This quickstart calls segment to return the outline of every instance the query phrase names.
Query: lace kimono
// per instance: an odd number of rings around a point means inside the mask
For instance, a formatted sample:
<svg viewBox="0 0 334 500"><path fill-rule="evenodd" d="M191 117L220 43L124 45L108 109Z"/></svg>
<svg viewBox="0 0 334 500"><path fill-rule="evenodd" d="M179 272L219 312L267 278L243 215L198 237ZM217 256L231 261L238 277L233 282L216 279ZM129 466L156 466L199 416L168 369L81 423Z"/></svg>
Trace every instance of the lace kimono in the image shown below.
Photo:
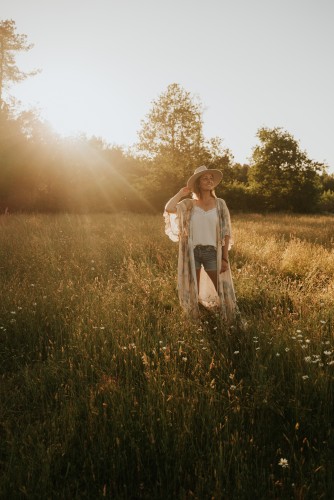
<svg viewBox="0 0 334 500"><path fill-rule="evenodd" d="M217 198L216 200L217 214L218 212L216 231L217 264L218 276L218 294L208 275L202 266L199 293L198 290L193 249L191 216L194 205L194 200L189 199L185 199L177 204L177 214L170 214L165 211L164 214L166 226L165 231L172 241L179 241L178 272L178 291L180 303L185 312L189 315L196 318L199 314L199 302L208 308L212 308L219 311L223 319L229 322L233 321L237 312L235 293L230 268L225 272L219 273L221 265L222 253L222 247L225 243L224 239L227 234L230 238L229 247L231 247L233 243L229 211L223 199Z"/></svg>

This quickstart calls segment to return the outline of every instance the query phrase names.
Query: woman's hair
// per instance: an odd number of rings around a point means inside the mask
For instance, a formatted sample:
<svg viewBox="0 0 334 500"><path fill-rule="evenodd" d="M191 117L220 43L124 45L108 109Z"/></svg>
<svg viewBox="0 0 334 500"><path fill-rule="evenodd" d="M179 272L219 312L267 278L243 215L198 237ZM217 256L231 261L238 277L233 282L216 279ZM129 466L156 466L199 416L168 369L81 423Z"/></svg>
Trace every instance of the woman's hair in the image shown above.
<svg viewBox="0 0 334 500"><path fill-rule="evenodd" d="M202 177L198 177L194 182L194 184L192 190L193 191L192 196L195 199L199 199L201 198L200 185L200 178ZM211 192L210 193L213 198L216 198L216 195L214 189L209 191Z"/></svg>

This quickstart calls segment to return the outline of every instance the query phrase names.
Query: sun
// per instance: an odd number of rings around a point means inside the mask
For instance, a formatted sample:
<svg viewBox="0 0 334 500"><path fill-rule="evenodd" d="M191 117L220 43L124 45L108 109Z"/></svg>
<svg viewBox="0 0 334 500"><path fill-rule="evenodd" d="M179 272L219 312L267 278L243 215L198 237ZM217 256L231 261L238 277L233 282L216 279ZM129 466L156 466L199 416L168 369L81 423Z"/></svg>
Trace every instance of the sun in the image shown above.
<svg viewBox="0 0 334 500"><path fill-rule="evenodd" d="M111 97L96 78L85 75L80 72L70 71L63 67L59 67L58 70L43 72L39 75L17 85L15 90L15 94L24 107L32 108L37 110L42 120L46 121L54 131L62 136L70 136L82 134L98 136L117 143L120 139L120 128L126 138L126 123L127 117L120 108L121 104L116 102Z"/></svg>
<svg viewBox="0 0 334 500"><path fill-rule="evenodd" d="M138 139L138 131L141 125L141 121L147 111L146 104L138 99L138 92L134 92L130 83L115 76L112 81L109 74L104 75L81 62L72 66L62 61L50 65L46 64L41 73L20 83L15 86L15 95L21 102L24 108L37 110L42 120L46 121L56 133L64 137L84 134L89 137L94 136L99 137L109 143L127 148L133 146Z"/></svg>
<svg viewBox="0 0 334 500"><path fill-rule="evenodd" d="M91 97L92 88L89 93L87 86L87 82L83 86L81 78L72 76L71 78L67 78L66 72L62 79L58 74L57 78L44 79L43 90L40 96L41 108L42 114L55 130L62 135L71 135L82 132L87 133L91 132L93 126L96 120L96 116L97 112L95 104Z"/></svg>

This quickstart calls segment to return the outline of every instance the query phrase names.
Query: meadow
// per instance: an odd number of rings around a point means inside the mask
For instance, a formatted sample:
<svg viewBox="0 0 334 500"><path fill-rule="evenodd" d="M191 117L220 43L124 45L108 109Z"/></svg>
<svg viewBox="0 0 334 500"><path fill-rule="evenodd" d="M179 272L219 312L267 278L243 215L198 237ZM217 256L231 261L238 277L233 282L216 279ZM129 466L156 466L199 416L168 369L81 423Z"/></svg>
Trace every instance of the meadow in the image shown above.
<svg viewBox="0 0 334 500"><path fill-rule="evenodd" d="M176 290L177 246L164 235L163 216L130 214L106 215L19 215L0 217L0 497L5 499L108 498L133 499L333 499L334 340L333 335L334 283L333 216L232 214L235 242L230 258L240 312L247 325L228 327L214 315L204 312L199 321L191 321L181 315Z"/></svg>

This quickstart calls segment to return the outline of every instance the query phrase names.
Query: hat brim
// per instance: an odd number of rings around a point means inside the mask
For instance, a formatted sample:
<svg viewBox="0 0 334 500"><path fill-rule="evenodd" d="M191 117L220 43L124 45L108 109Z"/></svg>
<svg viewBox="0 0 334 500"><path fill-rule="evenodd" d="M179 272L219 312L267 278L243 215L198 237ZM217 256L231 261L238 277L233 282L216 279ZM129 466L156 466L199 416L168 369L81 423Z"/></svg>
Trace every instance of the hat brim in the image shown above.
<svg viewBox="0 0 334 500"><path fill-rule="evenodd" d="M214 169L206 169L206 170L192 175L188 180L187 183L187 187L192 190L195 182L198 178L208 173L213 175L213 180L214 184L213 188L215 188L221 181L223 177L222 173L220 170Z"/></svg>

